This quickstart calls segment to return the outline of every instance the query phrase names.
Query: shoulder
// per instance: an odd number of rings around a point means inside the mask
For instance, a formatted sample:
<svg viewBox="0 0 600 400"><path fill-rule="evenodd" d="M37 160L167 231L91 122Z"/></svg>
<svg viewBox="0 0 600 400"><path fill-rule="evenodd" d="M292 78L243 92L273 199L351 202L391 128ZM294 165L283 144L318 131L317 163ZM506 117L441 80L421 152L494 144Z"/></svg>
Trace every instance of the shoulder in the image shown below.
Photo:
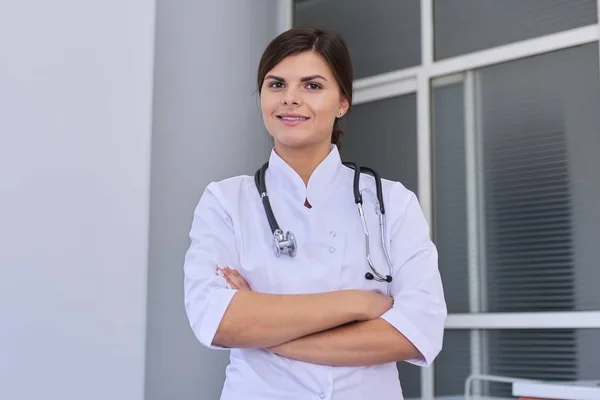
<svg viewBox="0 0 600 400"><path fill-rule="evenodd" d="M416 201L416 194L404 186L401 182L388 179L381 177L382 195L385 205L387 214L389 208L395 215L400 211L406 209L411 201ZM366 173L362 173L360 182L361 188L367 189L374 194L378 193L375 178L371 175Z"/></svg>
<svg viewBox="0 0 600 400"><path fill-rule="evenodd" d="M408 225L413 227L417 226L421 229L429 230L429 227L416 194L399 181L381 178L382 194L388 226L393 230ZM377 194L375 180L370 174L361 174L361 188L368 189L374 199Z"/></svg>
<svg viewBox="0 0 600 400"><path fill-rule="evenodd" d="M383 185L387 187L387 193L388 203L395 205L397 212L402 211L403 214L412 204L418 204L417 195L412 191L405 187L402 183L398 181L384 180L381 181L387 182Z"/></svg>
<svg viewBox="0 0 600 400"><path fill-rule="evenodd" d="M218 203L222 208L226 210L230 209L234 202L240 201L241 195L249 190L255 189L254 178L248 175L239 175L219 180L209 182L206 186L202 195L202 199L212 201Z"/></svg>
<svg viewBox="0 0 600 400"><path fill-rule="evenodd" d="M254 186L254 177L247 175L239 175L224 179L210 182L206 187L206 191L208 191L216 195L223 195L229 197L249 188L250 186Z"/></svg>
<svg viewBox="0 0 600 400"><path fill-rule="evenodd" d="M389 221L389 226L392 231L403 235L408 244L414 240L419 241L425 239L429 240L430 228L424 212L416 194L407 188L402 183L395 181L388 181L387 185L388 189L387 196L385 196L386 208L386 214Z"/></svg>

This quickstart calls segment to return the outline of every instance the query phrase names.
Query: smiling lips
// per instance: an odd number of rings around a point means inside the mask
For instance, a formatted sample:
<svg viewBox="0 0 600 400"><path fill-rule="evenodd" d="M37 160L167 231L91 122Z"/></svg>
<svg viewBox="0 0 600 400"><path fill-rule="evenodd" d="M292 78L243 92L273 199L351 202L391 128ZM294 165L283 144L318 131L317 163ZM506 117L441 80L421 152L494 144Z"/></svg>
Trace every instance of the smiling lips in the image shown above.
<svg viewBox="0 0 600 400"><path fill-rule="evenodd" d="M277 119L278 118L287 126L296 126L309 119L310 118L299 114L285 113L277 115Z"/></svg>

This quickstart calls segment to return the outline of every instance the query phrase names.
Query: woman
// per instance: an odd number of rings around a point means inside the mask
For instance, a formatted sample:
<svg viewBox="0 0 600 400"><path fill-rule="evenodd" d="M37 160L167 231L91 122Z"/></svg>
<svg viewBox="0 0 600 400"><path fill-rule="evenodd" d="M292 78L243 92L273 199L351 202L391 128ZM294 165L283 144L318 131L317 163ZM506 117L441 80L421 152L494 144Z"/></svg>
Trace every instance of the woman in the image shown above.
<svg viewBox="0 0 600 400"><path fill-rule="evenodd" d="M336 122L347 113L351 105L353 74L348 50L340 37L329 31L307 28L296 28L283 33L269 44L260 61L257 81L264 124L275 142L264 178L273 213L282 229L293 232L297 243L296 255L274 253L272 232L254 178L250 176L239 176L208 184L195 211L190 236L192 241L185 260L185 306L192 329L201 343L212 349L232 349L221 399L343 399L402 399L402 391L395 362L402 360L424 366L430 365L441 349L446 309L437 263L437 251L429 236L428 226L415 196L400 183L384 180L382 189L387 218L386 237L392 269L390 283L364 277L370 270L366 257L364 229L354 201L353 182L354 170L342 164L339 151L341 132ZM383 273L387 264L380 237L375 181L370 175L362 174L360 180L373 264Z"/></svg>

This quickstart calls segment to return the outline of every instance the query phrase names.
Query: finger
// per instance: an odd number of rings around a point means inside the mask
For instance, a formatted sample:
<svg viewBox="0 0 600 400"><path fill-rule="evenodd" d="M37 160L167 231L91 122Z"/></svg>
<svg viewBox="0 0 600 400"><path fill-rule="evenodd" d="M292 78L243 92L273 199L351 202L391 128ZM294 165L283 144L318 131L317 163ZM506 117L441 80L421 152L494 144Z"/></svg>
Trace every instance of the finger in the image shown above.
<svg viewBox="0 0 600 400"><path fill-rule="evenodd" d="M237 270L229 268L228 275L229 278L238 288L252 290L247 282Z"/></svg>
<svg viewBox="0 0 600 400"><path fill-rule="evenodd" d="M236 283L229 280L227 280L228 286L228 288L233 289L239 289L237 290L241 289L235 284Z"/></svg>
<svg viewBox="0 0 600 400"><path fill-rule="evenodd" d="M216 267L216 274L221 277L223 277L226 281L226 287L228 288L237 289L236 285L232 282L231 281L229 277L231 274L231 272L222 267L218 265Z"/></svg>
<svg viewBox="0 0 600 400"><path fill-rule="evenodd" d="M221 275L226 281L226 287L232 289L237 289L237 285L235 283L230 277L231 276L224 273Z"/></svg>
<svg viewBox="0 0 600 400"><path fill-rule="evenodd" d="M252 290L247 282L237 270L232 268L228 266L224 267L217 265L217 273L221 276L225 278L229 286L236 289L245 290Z"/></svg>
<svg viewBox="0 0 600 400"><path fill-rule="evenodd" d="M248 286L244 279L238 274L237 276L235 273L231 272L228 278L228 280L238 288L247 288Z"/></svg>
<svg viewBox="0 0 600 400"><path fill-rule="evenodd" d="M229 278L233 276L233 271L228 267L220 267L220 269L222 272L224 277Z"/></svg>
<svg viewBox="0 0 600 400"><path fill-rule="evenodd" d="M224 267L222 267L222 269L225 275L228 276L234 276L234 274L235 270L228 266Z"/></svg>

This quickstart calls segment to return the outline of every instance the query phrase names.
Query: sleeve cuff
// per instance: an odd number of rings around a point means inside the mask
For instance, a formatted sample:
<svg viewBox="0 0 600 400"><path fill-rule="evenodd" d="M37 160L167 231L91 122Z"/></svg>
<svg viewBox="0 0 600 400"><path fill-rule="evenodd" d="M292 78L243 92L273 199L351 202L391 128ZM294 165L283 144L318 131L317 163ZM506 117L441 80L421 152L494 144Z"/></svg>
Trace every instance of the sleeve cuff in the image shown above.
<svg viewBox="0 0 600 400"><path fill-rule="evenodd" d="M396 329L410 341L419 351L422 355L422 357L415 358L406 360L406 362L423 367L429 367L435 358L435 354L432 349L428 340L412 322L402 314L400 310L392 308L382 315L381 317Z"/></svg>
<svg viewBox="0 0 600 400"><path fill-rule="evenodd" d="M213 345L212 342L223 317L233 297L237 292L237 290L219 288L214 290L208 297L208 302L206 306L206 312L203 318L199 321L197 323L200 328L198 334L198 340L205 346L211 349L223 350L227 350L230 348Z"/></svg>

